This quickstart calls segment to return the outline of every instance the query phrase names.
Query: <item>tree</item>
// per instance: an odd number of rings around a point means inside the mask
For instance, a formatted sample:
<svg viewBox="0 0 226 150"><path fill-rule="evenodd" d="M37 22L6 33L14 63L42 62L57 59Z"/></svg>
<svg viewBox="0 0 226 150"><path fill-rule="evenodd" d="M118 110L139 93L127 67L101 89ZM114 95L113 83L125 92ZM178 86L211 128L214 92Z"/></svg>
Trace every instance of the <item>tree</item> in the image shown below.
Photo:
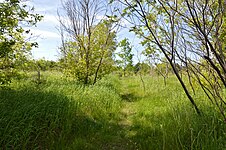
<svg viewBox="0 0 226 150"><path fill-rule="evenodd" d="M145 75L150 74L151 66L148 66L150 65L144 62L138 62L134 67L134 73L137 74L140 72L141 74Z"/></svg>
<svg viewBox="0 0 226 150"><path fill-rule="evenodd" d="M162 76L164 80L164 84L166 85L166 78L168 77L169 69L169 64L167 63L161 62L163 63L160 63L156 64L155 70L156 68L156 72Z"/></svg>
<svg viewBox="0 0 226 150"><path fill-rule="evenodd" d="M224 75L226 74L225 61L225 52L223 51L221 37L224 26L223 27L225 10L225 3L221 0L202 1L190 0L159 0L155 1L145 0L141 1L135 0L127 1L129 0L119 0L121 1L114 0L121 3L124 7L123 13L121 11L122 16L134 25L131 30L139 36L144 39L144 44L155 47L166 59L184 90L187 96L199 115L200 111L194 100L191 92L188 87L189 86L193 87L193 81L197 83L202 88L206 95L216 106L224 117L226 120L224 109L226 104L222 96L222 89L226 87L225 83L226 79ZM189 85L185 83L181 76L177 67L177 64L181 64L186 70L187 76L189 80ZM199 68L206 70L202 73ZM205 61L205 63L200 63L201 59Z"/></svg>
<svg viewBox="0 0 226 150"><path fill-rule="evenodd" d="M31 43L27 41L24 35L29 34L30 30L24 30L23 27L26 26L33 26L39 21L42 19L42 15L34 14L28 12L33 10L33 7L31 10L27 10L27 5L23 4L18 0L6 0L1 3L0 4L0 83L1 85L9 83L13 77L14 76L16 76L17 69L17 66L23 64L24 61L26 61L29 54L29 52L33 46L37 46L37 43Z"/></svg>
<svg viewBox="0 0 226 150"><path fill-rule="evenodd" d="M93 84L95 84L99 75L101 77L106 74L110 73L112 70L114 63L113 59L114 53L116 49L116 32L114 31L110 31L112 30L111 28L112 24L110 22L106 21L102 22L97 25L95 29L97 31L93 33L94 37L94 47L95 45L94 49L96 57L96 59L95 59L97 62L95 67L95 72Z"/></svg>
<svg viewBox="0 0 226 150"><path fill-rule="evenodd" d="M132 71L133 67L133 60L132 47L128 39L126 38L122 40L118 45L118 47L122 48L121 49L119 53L118 54L119 58L120 56L120 60L117 60L118 63L121 68L122 66L123 72L124 77L127 70L128 71Z"/></svg>
<svg viewBox="0 0 226 150"><path fill-rule="evenodd" d="M116 34L113 23L111 23L106 19L98 19L98 17L105 14L107 9L105 5L106 2L99 0L69 0L64 2L63 7L67 15L67 20L59 15L59 20L61 24L61 32L63 38L63 34L67 34L70 38L67 40L63 40L61 49L62 57L67 72L72 75L85 84L91 83L95 84L98 78L100 78L105 74L109 73L113 64L113 53L116 48L116 39L115 41ZM90 78L93 77L93 80Z"/></svg>
<svg viewBox="0 0 226 150"><path fill-rule="evenodd" d="M226 59L225 57L226 55L226 3L225 1L224 8L224 13L222 18L222 22L221 29L219 33L220 34L219 41L221 41L217 44L221 44L220 47L221 48L222 48L221 54L219 54L223 57L222 61L223 59L225 66L226 69L226 61L225 63ZM225 75L225 80L226 78L226 73Z"/></svg>
<svg viewBox="0 0 226 150"><path fill-rule="evenodd" d="M145 48L144 54L149 57L148 58L149 64L151 64L156 67L154 67L155 72L157 72L157 74L162 76L164 80L164 84L166 85L166 79L168 76L169 72L172 72L171 67L170 69L169 64L165 58L161 58L160 55L158 55L156 51L154 51L149 47L146 49ZM175 64L176 69L177 68L177 64Z"/></svg>

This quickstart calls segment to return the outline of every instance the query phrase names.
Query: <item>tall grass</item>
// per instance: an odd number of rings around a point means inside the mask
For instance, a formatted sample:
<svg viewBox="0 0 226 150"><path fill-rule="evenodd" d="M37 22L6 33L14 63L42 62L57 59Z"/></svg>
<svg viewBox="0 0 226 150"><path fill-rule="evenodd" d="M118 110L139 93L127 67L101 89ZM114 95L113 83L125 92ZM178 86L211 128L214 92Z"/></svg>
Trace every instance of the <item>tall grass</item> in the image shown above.
<svg viewBox="0 0 226 150"><path fill-rule="evenodd" d="M226 127L218 112L213 109L206 101L202 93L197 91L198 104L203 113L202 117L197 115L183 92L177 80L173 77L169 78L165 87L162 78L154 77L145 77L146 91L143 90L139 77L132 77L120 78L110 75L97 82L96 85L85 86L74 80L58 72L44 72L41 78L41 84L37 84L35 77L35 73L31 73L27 79L19 80L15 80L8 89L0 89L0 149L82 149L114 149L125 150L129 149L172 150L170 149L217 150L226 149Z"/></svg>
<svg viewBox="0 0 226 150"><path fill-rule="evenodd" d="M2 149L53 149L57 148L62 149L73 147L74 148L80 147L81 148L96 148L95 143L91 143L96 141L95 137L99 131L103 132L109 122L115 118L116 118L119 111L121 98L110 85L84 86L70 79L64 77L60 74L56 75L49 73L45 73L42 79L43 83L39 85L33 82L32 75L29 79L18 81L14 81L10 88L11 89L1 90L0 94L0 145Z"/></svg>
<svg viewBox="0 0 226 150"><path fill-rule="evenodd" d="M130 116L129 120L132 122L129 131L133 134L130 137L133 141L137 143L137 149L148 149L152 150L159 149L172 150L170 149L179 150L183 149L188 150L192 149L201 150L222 150L226 149L226 125L219 113L215 111L204 97L204 95L198 90L196 95L200 99L196 99L199 106L203 113L202 116L198 116L184 93L180 85L174 77L170 77L167 81L167 85L165 87L163 80L157 77L149 77L145 79L146 86L147 91L144 93L142 89L142 85L137 77L131 77L123 80L125 87L130 93L131 97L136 97L136 100L131 105L126 102L129 107L128 109L133 110L134 114ZM140 96L142 92L144 96Z"/></svg>

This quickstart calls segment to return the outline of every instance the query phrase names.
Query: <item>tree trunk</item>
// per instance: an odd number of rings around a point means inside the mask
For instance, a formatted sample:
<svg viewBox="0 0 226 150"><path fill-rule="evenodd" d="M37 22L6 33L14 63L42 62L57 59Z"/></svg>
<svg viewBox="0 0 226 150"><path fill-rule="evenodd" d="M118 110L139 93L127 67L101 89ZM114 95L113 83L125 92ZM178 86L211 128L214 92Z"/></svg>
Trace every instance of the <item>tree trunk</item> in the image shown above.
<svg viewBox="0 0 226 150"><path fill-rule="evenodd" d="M99 62L98 66L95 73L95 76L94 80L93 85L96 83L98 75L99 70L102 63L103 58L102 56Z"/></svg>

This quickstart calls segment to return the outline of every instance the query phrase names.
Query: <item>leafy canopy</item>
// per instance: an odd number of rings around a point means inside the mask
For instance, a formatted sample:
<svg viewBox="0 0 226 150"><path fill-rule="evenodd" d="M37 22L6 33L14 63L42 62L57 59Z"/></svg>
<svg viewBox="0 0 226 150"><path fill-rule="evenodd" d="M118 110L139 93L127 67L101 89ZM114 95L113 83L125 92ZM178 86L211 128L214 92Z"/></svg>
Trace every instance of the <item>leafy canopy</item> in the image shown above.
<svg viewBox="0 0 226 150"><path fill-rule="evenodd" d="M36 25L36 23L42 19L42 16L37 14L29 13L34 10L34 8L28 9L28 6L22 3L21 1L17 0L6 0L1 3L0 4L0 85L5 84L10 82L13 76L15 76L17 71L16 68L19 65L24 64L24 62L29 54L29 52L33 46L37 46L37 42L31 43L27 40L25 35L30 33L30 30L25 30L24 27L27 27Z"/></svg>
<svg viewBox="0 0 226 150"><path fill-rule="evenodd" d="M66 72L78 79L80 81L86 83L86 78L88 74L88 83L91 83L92 81L93 76L98 72L98 78L100 78L104 75L109 73L113 68L113 62L114 64L113 58L114 52L116 48L116 34L115 32L110 30L111 27L112 26L104 21L90 28L92 33L90 37L88 36L84 36L80 35L82 40L73 40L75 39L70 40L65 43L64 52L66 48L66 55L64 55L62 59L64 63L64 67ZM64 53L62 48L61 47L62 53Z"/></svg>

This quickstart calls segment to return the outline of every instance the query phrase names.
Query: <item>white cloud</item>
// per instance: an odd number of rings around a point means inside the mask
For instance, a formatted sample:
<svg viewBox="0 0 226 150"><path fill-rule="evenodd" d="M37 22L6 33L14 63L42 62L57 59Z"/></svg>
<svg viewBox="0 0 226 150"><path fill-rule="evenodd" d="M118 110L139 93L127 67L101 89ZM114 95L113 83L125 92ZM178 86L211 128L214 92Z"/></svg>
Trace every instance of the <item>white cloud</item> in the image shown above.
<svg viewBox="0 0 226 150"><path fill-rule="evenodd" d="M35 36L40 36L40 38L45 38L43 39L50 38L60 38L60 35L54 32L44 30L38 29L30 29L31 33Z"/></svg>
<svg viewBox="0 0 226 150"><path fill-rule="evenodd" d="M47 23L51 23L55 25L58 25L59 23L57 16L48 14L46 14L45 16L44 14L43 22Z"/></svg>
<svg viewBox="0 0 226 150"><path fill-rule="evenodd" d="M97 14L96 19L99 20L107 19L107 17L103 15L98 15Z"/></svg>
<svg viewBox="0 0 226 150"><path fill-rule="evenodd" d="M121 21L121 25L126 27L130 27L131 25L131 23L127 20L123 18Z"/></svg>

